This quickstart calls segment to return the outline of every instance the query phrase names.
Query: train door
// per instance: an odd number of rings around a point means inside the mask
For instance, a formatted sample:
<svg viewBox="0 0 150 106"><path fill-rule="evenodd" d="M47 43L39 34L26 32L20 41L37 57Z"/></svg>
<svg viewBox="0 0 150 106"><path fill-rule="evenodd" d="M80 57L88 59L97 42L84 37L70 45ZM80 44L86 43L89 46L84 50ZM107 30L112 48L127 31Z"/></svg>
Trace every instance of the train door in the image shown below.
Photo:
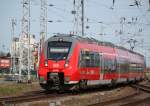
<svg viewBox="0 0 150 106"><path fill-rule="evenodd" d="M120 70L121 72L120 65L120 59L121 58L117 57L117 69L118 79L120 79Z"/></svg>
<svg viewBox="0 0 150 106"><path fill-rule="evenodd" d="M81 50L80 49L80 54L78 64L80 75L81 79L85 79L86 78L86 74L88 70L86 67L88 65L86 63L88 59L86 52L87 51Z"/></svg>
<svg viewBox="0 0 150 106"><path fill-rule="evenodd" d="M100 76L100 80L103 80L104 72L104 58L101 52L100 54L100 70L101 68Z"/></svg>

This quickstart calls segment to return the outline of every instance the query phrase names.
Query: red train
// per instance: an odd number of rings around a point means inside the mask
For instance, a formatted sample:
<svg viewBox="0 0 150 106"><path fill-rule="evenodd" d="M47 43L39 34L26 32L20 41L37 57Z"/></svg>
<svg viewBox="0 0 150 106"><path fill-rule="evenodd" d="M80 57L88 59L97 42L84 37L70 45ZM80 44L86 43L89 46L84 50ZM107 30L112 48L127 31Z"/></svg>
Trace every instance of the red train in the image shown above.
<svg viewBox="0 0 150 106"><path fill-rule="evenodd" d="M108 84L111 85L119 83L127 82L131 81L140 80L144 78L144 74L143 72L145 67L145 63L144 56L138 53L134 52L122 47L116 46L114 44L107 42L101 42L95 39L91 38L84 38L77 36L68 35L64 35L58 34L48 39L45 43L43 48L41 52L38 75L39 73L39 80L41 87L47 90L54 89L82 89L91 86Z"/></svg>
<svg viewBox="0 0 150 106"><path fill-rule="evenodd" d="M8 57L0 57L0 73L8 73L11 66L11 59Z"/></svg>

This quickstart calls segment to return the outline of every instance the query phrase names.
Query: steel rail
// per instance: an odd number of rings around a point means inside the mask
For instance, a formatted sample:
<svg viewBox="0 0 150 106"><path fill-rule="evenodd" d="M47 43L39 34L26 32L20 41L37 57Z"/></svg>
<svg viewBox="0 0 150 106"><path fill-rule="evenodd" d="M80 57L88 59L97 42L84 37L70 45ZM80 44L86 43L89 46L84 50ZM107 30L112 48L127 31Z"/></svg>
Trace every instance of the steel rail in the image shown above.
<svg viewBox="0 0 150 106"><path fill-rule="evenodd" d="M120 106L135 106L140 104L149 102L150 100L150 95L149 97L143 98L139 100L140 99L127 103L126 103Z"/></svg>
<svg viewBox="0 0 150 106"><path fill-rule="evenodd" d="M131 87L142 90L143 91L150 93L150 86L146 85L138 84L133 84L135 85L131 85Z"/></svg>
<svg viewBox="0 0 150 106"><path fill-rule="evenodd" d="M87 105L90 106L100 106L98 105L102 106L106 106L114 103L119 102L122 100L130 98L138 95L139 93L140 92L135 92L126 96L115 99L103 101L104 102L100 102L93 104Z"/></svg>

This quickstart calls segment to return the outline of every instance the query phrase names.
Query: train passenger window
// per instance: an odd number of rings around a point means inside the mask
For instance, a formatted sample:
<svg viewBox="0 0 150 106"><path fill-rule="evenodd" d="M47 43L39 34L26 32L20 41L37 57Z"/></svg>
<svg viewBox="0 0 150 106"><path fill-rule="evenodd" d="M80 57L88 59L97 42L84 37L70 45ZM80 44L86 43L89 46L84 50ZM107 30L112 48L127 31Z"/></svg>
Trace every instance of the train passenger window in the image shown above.
<svg viewBox="0 0 150 106"><path fill-rule="evenodd" d="M137 64L135 63L130 63L129 67L130 69L130 71L134 71L134 73L137 69Z"/></svg>
<svg viewBox="0 0 150 106"><path fill-rule="evenodd" d="M80 56L79 67L99 67L100 65L100 58L99 53L87 51L81 51Z"/></svg>
<svg viewBox="0 0 150 106"><path fill-rule="evenodd" d="M106 57L108 56L105 57L104 55L103 59L104 63L103 66L103 70L106 72L115 72L116 70L116 62L115 58L113 59Z"/></svg>

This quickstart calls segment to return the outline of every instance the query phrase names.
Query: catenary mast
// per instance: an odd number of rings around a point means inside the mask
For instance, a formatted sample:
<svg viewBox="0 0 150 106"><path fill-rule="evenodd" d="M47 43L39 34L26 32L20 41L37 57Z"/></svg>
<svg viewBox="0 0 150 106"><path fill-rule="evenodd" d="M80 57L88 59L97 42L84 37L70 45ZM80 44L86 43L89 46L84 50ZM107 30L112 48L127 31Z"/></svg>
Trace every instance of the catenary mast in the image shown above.
<svg viewBox="0 0 150 106"><path fill-rule="evenodd" d="M30 75L30 0L23 0L22 3L23 12L21 13L23 13L22 22L22 30L19 40L20 44L19 49L20 53L19 60L19 82L23 81L22 80L22 72L23 70L26 74L27 72L28 79L27 77L29 83L31 79L29 78L31 78Z"/></svg>
<svg viewBox="0 0 150 106"><path fill-rule="evenodd" d="M84 0L75 0L73 1L74 9L72 12L73 15L74 13L74 32L75 34L84 36L85 35L84 32Z"/></svg>
<svg viewBox="0 0 150 106"><path fill-rule="evenodd" d="M41 7L40 20L40 52L41 50L41 49L44 43L44 41L47 36L47 0L41 0Z"/></svg>

